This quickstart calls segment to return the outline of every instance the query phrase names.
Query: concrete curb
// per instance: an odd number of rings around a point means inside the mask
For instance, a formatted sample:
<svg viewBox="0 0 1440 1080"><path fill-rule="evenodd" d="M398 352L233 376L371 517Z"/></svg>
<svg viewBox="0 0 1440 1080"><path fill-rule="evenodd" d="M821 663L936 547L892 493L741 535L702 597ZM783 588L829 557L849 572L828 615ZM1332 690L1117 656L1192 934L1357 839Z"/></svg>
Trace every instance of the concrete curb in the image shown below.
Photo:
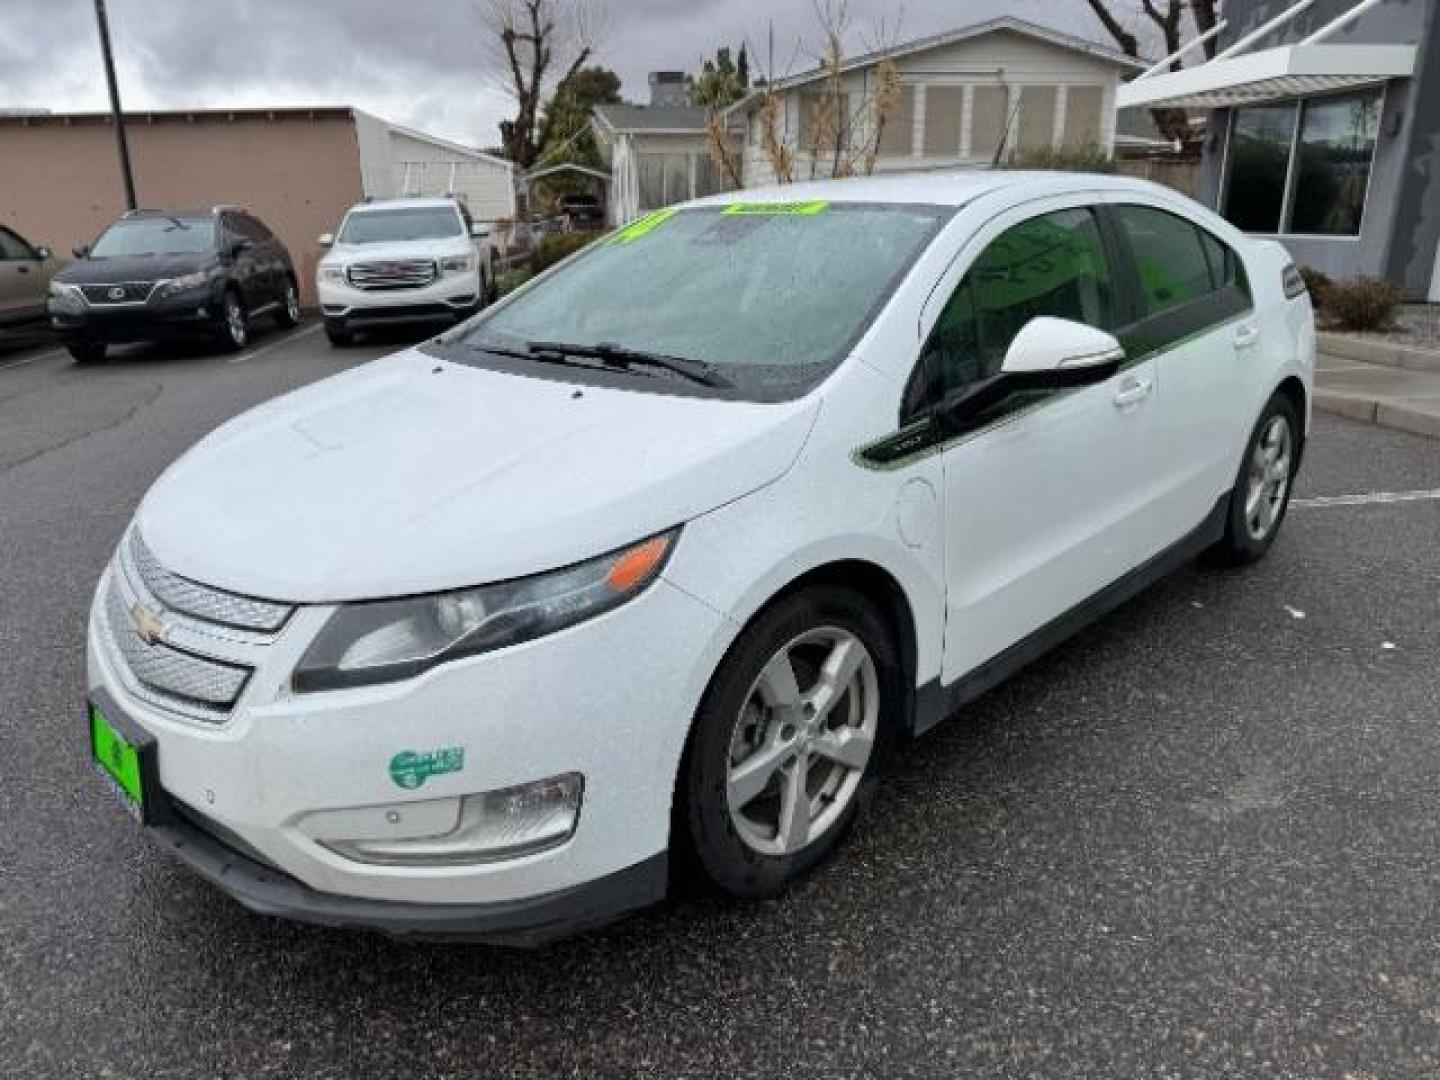
<svg viewBox="0 0 1440 1080"><path fill-rule="evenodd" d="M1314 390L1313 403L1315 410L1391 429L1440 440L1440 402L1428 408L1341 392L1318 389Z"/></svg>
<svg viewBox="0 0 1440 1080"><path fill-rule="evenodd" d="M1320 331L1317 335L1317 350L1330 356L1410 370L1440 373L1440 351L1392 343L1368 340L1349 335Z"/></svg>

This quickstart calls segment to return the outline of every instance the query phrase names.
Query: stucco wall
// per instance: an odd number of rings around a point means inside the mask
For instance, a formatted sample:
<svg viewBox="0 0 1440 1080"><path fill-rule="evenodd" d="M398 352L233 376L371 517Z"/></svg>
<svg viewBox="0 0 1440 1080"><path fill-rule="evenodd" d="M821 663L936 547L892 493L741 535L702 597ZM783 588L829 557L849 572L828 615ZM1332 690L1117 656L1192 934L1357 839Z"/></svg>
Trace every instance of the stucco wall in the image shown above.
<svg viewBox="0 0 1440 1080"><path fill-rule="evenodd" d="M1327 39L1329 44L1420 44L1419 77L1388 82L1360 237L1279 237L1297 263L1343 278L1362 274L1388 276L1421 296L1428 290L1440 231L1440 109L1422 106L1440 95L1440 45L1435 44L1437 0L1385 0ZM1200 197L1208 206L1219 206L1231 110L1214 110L1210 115L1211 134L1203 154ZM1310 8L1254 45L1251 50L1298 42L1353 6L1356 0L1319 0ZM1221 36L1222 49L1290 7L1294 0L1232 0L1225 13L1231 24Z"/></svg>
<svg viewBox="0 0 1440 1080"><path fill-rule="evenodd" d="M320 253L315 238L335 227L346 209L362 195L357 138L349 116L311 118L278 114L273 118L198 114L192 122L177 116L133 120L127 126L138 201L145 208L202 208L221 203L240 204L256 214L286 243L296 264L304 302L314 303L314 271ZM0 120L0 218L35 243L46 244L66 257L74 246L89 243L125 209L112 125L107 118L84 117L69 122Z"/></svg>

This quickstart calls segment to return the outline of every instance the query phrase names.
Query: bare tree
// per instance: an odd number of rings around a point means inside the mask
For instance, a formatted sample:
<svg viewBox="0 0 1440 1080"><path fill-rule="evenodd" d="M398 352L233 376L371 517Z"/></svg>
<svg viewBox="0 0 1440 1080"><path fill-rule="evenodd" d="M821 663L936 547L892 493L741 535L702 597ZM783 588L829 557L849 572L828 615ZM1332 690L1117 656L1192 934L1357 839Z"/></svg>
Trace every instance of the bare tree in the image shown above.
<svg viewBox="0 0 1440 1080"><path fill-rule="evenodd" d="M500 123L505 155L523 169L533 167L540 150L540 122L542 105L549 91L576 74L593 55L605 16L597 0L475 0L486 31L487 49L492 66L504 72L503 85L515 102L515 118Z"/></svg>
<svg viewBox="0 0 1440 1080"><path fill-rule="evenodd" d="M1168 56L1178 51L1183 45L1183 15L1190 8L1197 28L1203 32L1214 26L1216 17L1214 0L1139 0L1139 11L1159 33L1164 54ZM1140 38L1131 20L1134 12L1118 14L1120 0L1087 0L1092 11L1121 50L1132 57L1140 58ZM1183 109L1152 109L1152 114L1158 129L1168 139L1184 141L1190 137L1188 117ZM1207 55L1214 56L1215 42L1212 37L1205 45ZM1171 65L1172 70L1179 70L1183 63L1177 59Z"/></svg>

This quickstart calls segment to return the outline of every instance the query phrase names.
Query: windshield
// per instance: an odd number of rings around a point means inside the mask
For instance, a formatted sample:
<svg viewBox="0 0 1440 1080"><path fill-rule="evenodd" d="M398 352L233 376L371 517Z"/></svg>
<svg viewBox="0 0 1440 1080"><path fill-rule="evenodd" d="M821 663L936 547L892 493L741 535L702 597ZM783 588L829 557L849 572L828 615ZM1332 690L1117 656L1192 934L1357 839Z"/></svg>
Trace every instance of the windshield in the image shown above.
<svg viewBox="0 0 1440 1080"><path fill-rule="evenodd" d="M389 210L370 210L353 212L348 216L338 239L340 243L353 244L440 239L465 235L460 217L455 210L444 207L423 207Z"/></svg>
<svg viewBox="0 0 1440 1080"><path fill-rule="evenodd" d="M931 206L805 203L782 205L738 205L660 211L601 241L465 330L453 343L467 349L523 350L531 342L559 342L584 346L610 344L709 364L744 396L774 400L800 393L828 373L848 352L951 211Z"/></svg>
<svg viewBox="0 0 1440 1080"><path fill-rule="evenodd" d="M113 224L94 244L91 251L92 257L109 257L160 254L184 254L209 252L215 249L214 221L210 218L147 217L124 220Z"/></svg>

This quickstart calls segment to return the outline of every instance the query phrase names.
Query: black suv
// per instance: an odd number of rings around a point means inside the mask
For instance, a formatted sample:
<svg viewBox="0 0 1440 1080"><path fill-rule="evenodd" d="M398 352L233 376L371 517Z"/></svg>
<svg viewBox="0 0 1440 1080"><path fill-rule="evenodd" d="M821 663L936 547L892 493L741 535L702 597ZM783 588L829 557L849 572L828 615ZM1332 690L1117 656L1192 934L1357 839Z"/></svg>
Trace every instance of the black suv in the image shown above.
<svg viewBox="0 0 1440 1080"><path fill-rule="evenodd" d="M206 211L169 212L154 210L130 211L112 225L89 248L76 248L76 260L52 278L48 305L52 324L79 363L102 361L109 344L177 338L210 337L228 352L242 349L249 339L249 319L271 313L282 328L294 326L300 319L296 274L288 251L258 219L239 208L225 206Z"/></svg>

